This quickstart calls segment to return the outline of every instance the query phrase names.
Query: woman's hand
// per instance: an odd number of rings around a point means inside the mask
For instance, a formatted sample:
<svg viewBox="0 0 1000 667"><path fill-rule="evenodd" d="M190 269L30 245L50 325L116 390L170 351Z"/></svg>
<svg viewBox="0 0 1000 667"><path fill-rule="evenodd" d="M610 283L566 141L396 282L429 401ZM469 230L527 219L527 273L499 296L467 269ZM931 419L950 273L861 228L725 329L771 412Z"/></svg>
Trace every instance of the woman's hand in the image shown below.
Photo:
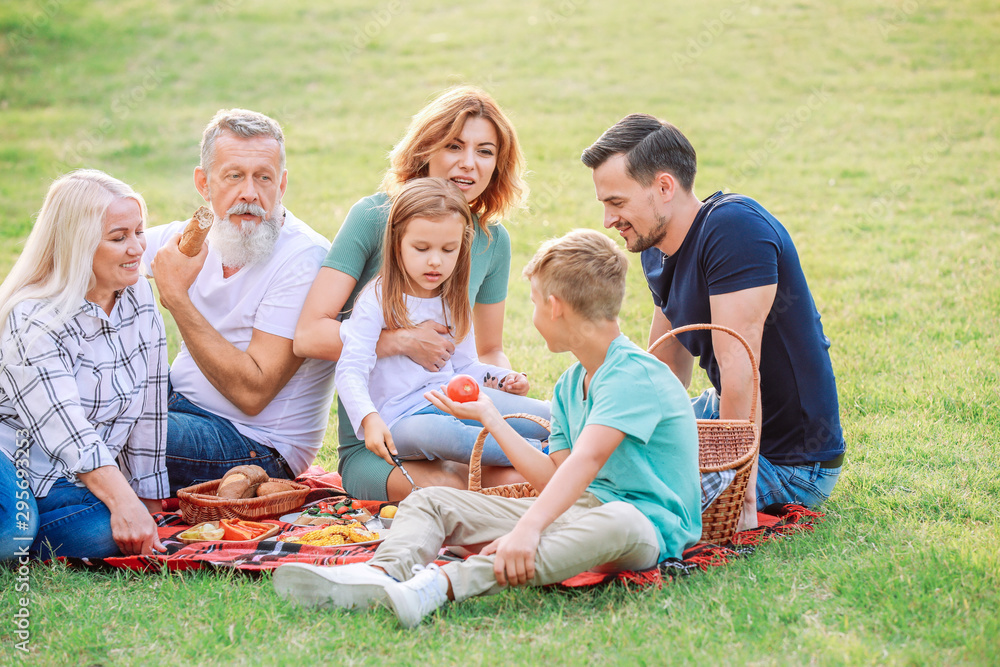
<svg viewBox="0 0 1000 667"><path fill-rule="evenodd" d="M447 364L455 350L454 343L450 335L450 330L447 326L431 320L426 320L414 327L394 330L383 330L376 348L376 353L379 358L400 355L406 356L430 372L437 372Z"/></svg>
<svg viewBox="0 0 1000 667"><path fill-rule="evenodd" d="M361 425L364 431L366 448L390 464L395 465L391 457L396 455L397 451L393 443L392 436L389 429L380 415L376 412L371 412L362 419Z"/></svg>
<svg viewBox="0 0 1000 667"><path fill-rule="evenodd" d="M164 552L165 548L158 539L157 526L150 513L150 508L138 497L117 467L108 465L83 473L78 473L77 478L109 509L112 537L123 554L128 555L150 554L154 551Z"/></svg>
<svg viewBox="0 0 1000 667"><path fill-rule="evenodd" d="M513 394L523 396L527 394L530 387L526 374L517 372L513 372L505 376L498 386L502 391Z"/></svg>
<svg viewBox="0 0 1000 667"><path fill-rule="evenodd" d="M112 537L124 555L148 555L155 551L164 552L165 548L159 540L156 523L145 504L139 499L133 495L132 499L125 499L111 511L110 525L112 532Z"/></svg>
<svg viewBox="0 0 1000 667"><path fill-rule="evenodd" d="M140 500L145 506L150 514L159 513L163 511L163 501L160 499L150 499L140 498Z"/></svg>

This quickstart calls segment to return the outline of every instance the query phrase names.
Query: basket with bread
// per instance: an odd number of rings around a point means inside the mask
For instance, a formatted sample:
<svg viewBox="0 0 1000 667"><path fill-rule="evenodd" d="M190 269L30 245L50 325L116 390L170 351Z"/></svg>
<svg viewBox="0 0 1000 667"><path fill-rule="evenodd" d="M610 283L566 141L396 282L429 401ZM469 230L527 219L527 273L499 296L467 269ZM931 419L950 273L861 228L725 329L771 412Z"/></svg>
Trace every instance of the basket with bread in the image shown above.
<svg viewBox="0 0 1000 667"><path fill-rule="evenodd" d="M244 465L232 468L220 479L197 484L178 491L180 509L187 523L192 524L223 519L238 519L253 520L277 517L302 505L311 488L289 480L272 478L261 468L255 465Z"/></svg>

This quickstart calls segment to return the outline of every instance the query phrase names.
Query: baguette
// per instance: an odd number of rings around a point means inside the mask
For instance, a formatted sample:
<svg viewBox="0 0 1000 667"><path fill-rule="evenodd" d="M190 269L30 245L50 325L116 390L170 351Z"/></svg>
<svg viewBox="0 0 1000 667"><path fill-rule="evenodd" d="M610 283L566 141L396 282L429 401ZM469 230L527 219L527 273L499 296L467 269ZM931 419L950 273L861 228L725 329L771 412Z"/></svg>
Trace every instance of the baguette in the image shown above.
<svg viewBox="0 0 1000 667"><path fill-rule="evenodd" d="M182 253L190 257L196 256L200 251L214 221L214 215L210 209L202 205L194 214L182 233L179 243L179 248Z"/></svg>

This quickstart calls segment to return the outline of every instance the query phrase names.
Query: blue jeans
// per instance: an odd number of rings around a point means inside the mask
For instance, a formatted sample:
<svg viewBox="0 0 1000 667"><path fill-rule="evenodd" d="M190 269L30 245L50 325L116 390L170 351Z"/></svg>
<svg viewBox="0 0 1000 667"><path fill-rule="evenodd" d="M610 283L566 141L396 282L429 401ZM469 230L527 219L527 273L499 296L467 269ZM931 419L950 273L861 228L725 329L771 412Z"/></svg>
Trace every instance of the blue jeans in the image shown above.
<svg viewBox="0 0 1000 667"><path fill-rule="evenodd" d="M842 467L830 468L822 468L820 462L790 466L773 464L762 456L758 456L757 509L759 510L773 503L793 503L813 507L817 506L828 499L839 477ZM697 419L719 419L719 398L714 388L710 388L691 401Z"/></svg>
<svg viewBox="0 0 1000 667"><path fill-rule="evenodd" d="M107 506L86 488L78 487L65 479L59 479L45 497L36 499L40 524L37 536L30 550L44 560L59 556L82 558L102 558L122 555L112 536L110 522L111 514Z"/></svg>
<svg viewBox="0 0 1000 667"><path fill-rule="evenodd" d="M28 555L29 549L38 531L39 515L35 499L30 489L26 475L28 470L24 469L23 478L18 478L18 470L4 454L0 453L0 561L15 560Z"/></svg>
<svg viewBox="0 0 1000 667"><path fill-rule="evenodd" d="M270 477L291 479L295 476L285 460L278 452L241 434L230 421L198 407L179 393L171 391L168 401L168 422L166 459L171 495L176 496L178 490L198 483L219 479L230 469L239 465L256 465L264 469Z"/></svg>
<svg viewBox="0 0 1000 667"><path fill-rule="evenodd" d="M468 464L476 440L484 426L476 420L460 420L438 409L431 404L413 414L399 419L390 430L397 451L402 459L444 459ZM511 394L498 390L483 388L502 415L517 413L533 414L548 421L551 417L551 408L548 402ZM525 419L512 419L507 422L536 449L544 450L542 442L548 440L548 430L532 421ZM489 466L511 466L510 462L492 435L488 435L484 443L481 464Z"/></svg>

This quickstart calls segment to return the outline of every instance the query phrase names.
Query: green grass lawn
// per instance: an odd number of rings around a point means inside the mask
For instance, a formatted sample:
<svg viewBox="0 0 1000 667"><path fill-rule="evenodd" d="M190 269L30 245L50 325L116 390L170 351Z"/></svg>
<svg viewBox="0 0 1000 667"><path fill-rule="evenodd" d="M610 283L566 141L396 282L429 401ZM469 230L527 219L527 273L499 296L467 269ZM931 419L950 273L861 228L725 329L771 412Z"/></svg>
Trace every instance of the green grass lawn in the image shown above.
<svg viewBox="0 0 1000 667"><path fill-rule="evenodd" d="M0 570L0 662L61 665L123 664L584 664L996 664L1000 653L1000 523L996 520L1000 494L1000 258L1000 121L1000 14L992 0L905 0L900 2L735 0L696 3L574 0L513 0L505 3L377 2L123 1L40 0L0 4L0 276L11 266L52 179L73 167L97 167L133 184L147 198L152 225L188 216L199 200L191 181L201 129L219 107L244 106L273 115L286 130L289 176L286 205L331 239L353 202L377 188L388 152L414 112L449 84L472 83L488 89L512 116L527 154L531 203L507 222L515 244L504 346L516 368L530 371L535 396L546 397L571 358L549 354L530 324L531 309L519 271L541 241L576 227L599 226L603 215L579 153L620 117L639 110L670 120L684 130L702 156L695 190L703 197L725 187L754 196L792 231L830 339L848 445L848 464L816 533L766 545L748 560L654 590L518 591L451 607L413 632L400 631L389 611L360 615L296 609L274 596L268 579L214 573L139 575L32 566L30 654L15 649L16 574ZM652 304L635 256L622 327L633 340L644 343ZM320 464L336 466L335 428L329 429Z"/></svg>

